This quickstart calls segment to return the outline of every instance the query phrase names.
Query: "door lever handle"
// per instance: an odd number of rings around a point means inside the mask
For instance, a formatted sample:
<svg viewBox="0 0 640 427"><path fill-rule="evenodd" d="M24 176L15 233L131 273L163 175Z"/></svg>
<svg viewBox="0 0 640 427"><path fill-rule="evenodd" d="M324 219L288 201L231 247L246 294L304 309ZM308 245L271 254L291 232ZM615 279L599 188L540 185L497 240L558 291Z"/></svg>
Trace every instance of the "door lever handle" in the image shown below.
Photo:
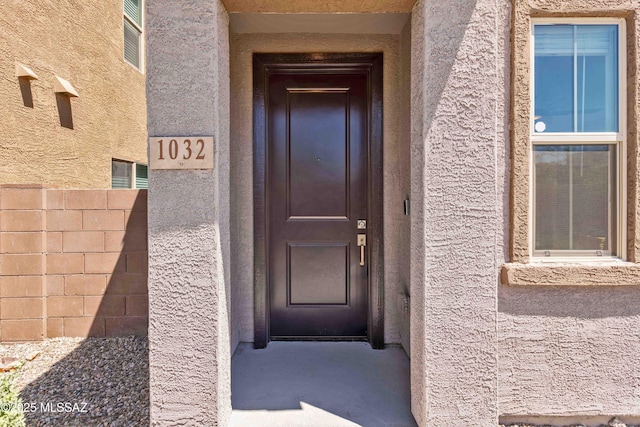
<svg viewBox="0 0 640 427"><path fill-rule="evenodd" d="M362 266L360 267L365 266L365 254L366 238L366 234L358 234L357 237L357 244L360 248L360 261L359 265Z"/></svg>

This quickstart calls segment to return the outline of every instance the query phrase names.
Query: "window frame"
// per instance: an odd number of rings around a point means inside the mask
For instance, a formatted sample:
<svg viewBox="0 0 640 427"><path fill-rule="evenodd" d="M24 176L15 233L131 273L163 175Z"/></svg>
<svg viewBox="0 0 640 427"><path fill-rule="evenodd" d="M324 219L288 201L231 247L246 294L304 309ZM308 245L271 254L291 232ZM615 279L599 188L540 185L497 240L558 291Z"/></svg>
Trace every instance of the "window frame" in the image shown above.
<svg viewBox="0 0 640 427"><path fill-rule="evenodd" d="M627 77L626 22L624 18L601 17L597 18L578 18L574 17L558 18L536 18L532 17L530 21L529 42L530 57L529 104L529 200L528 218L529 228L529 254L531 262L585 262L623 260L627 259L627 149ZM534 128L535 120L535 27L540 25L618 25L618 132L554 132L536 133ZM615 199L616 209L614 222L616 239L615 255L609 254L597 255L597 251L561 250L536 250L535 245L536 235L535 220L536 216L535 195L535 152L533 148L537 145L612 145L616 147L616 195Z"/></svg>
<svg viewBox="0 0 640 427"><path fill-rule="evenodd" d="M144 30L143 32L144 24L144 0L140 0L140 25L132 18L128 15L124 6L125 0L122 0L123 28L122 27L123 46L123 50L122 52L124 61L143 74L144 66ZM131 25L139 32L138 45L138 54L139 62L138 66L137 66L126 59L124 52L124 30L125 20Z"/></svg>

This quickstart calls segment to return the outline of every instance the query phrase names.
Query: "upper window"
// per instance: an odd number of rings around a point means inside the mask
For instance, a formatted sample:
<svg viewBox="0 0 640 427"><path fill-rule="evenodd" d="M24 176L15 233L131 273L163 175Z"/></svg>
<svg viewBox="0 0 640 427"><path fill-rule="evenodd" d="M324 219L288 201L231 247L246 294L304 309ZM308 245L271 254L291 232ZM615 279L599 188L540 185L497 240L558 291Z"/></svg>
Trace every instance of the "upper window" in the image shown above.
<svg viewBox="0 0 640 427"><path fill-rule="evenodd" d="M625 80L624 25L622 20L547 20L533 20L532 33L532 106L531 117L533 222L533 255L539 257L624 257L625 210L624 196L626 155L624 113L625 98L624 85Z"/></svg>
<svg viewBox="0 0 640 427"><path fill-rule="evenodd" d="M120 160L112 159L112 183L111 187L114 189L129 189L133 188L140 189L148 189L148 170L147 165L139 164Z"/></svg>
<svg viewBox="0 0 640 427"><path fill-rule="evenodd" d="M124 16L123 20L124 34L124 59L138 69L141 69L141 61L142 21L142 0L124 0Z"/></svg>

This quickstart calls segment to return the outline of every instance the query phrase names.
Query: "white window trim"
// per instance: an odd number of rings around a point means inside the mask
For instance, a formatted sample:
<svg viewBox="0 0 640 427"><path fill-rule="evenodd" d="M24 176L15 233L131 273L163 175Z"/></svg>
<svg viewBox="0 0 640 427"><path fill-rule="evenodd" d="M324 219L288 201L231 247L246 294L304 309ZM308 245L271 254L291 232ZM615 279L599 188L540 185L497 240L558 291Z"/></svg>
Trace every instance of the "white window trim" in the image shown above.
<svg viewBox="0 0 640 427"><path fill-rule="evenodd" d="M575 262L600 262L623 261L627 259L627 183L628 179L627 164L627 76L626 21L622 18L532 18L530 26L530 97L529 168L530 172L529 181L529 207L528 212L529 234L529 251L531 262L550 263ZM591 144L604 145L616 145L617 151L616 165L618 178L616 183L617 241L616 256L605 256L583 255L575 251L576 255L570 255L571 251L553 251L558 255L552 256L536 256L535 241L534 156L533 146L538 144L551 145L565 145L578 143L585 145ZM534 132L534 113L535 77L534 72L535 52L534 26L549 24L583 25L594 24L618 25L618 132L573 133L547 132L543 134Z"/></svg>
<svg viewBox="0 0 640 427"><path fill-rule="evenodd" d="M123 46L123 54L122 56L125 62L144 75L145 63L145 38L143 29L145 24L144 4L144 0L140 0L140 17L141 25L138 25L126 12L124 8L124 1L122 1L122 12L124 19L125 19L140 32L140 37L138 42L139 56L139 67L129 62L124 56L124 45ZM122 34L124 34L124 27L122 30ZM124 44L124 38L122 43Z"/></svg>

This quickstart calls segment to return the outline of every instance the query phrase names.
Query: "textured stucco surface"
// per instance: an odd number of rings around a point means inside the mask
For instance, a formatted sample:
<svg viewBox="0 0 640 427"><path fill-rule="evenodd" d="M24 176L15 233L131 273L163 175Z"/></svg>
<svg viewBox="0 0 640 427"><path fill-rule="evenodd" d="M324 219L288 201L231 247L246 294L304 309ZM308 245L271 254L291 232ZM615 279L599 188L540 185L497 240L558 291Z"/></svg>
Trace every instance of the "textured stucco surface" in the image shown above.
<svg viewBox="0 0 640 427"><path fill-rule="evenodd" d="M499 294L499 347L500 373L499 402L501 415L532 415L536 416L567 415L640 415L640 340L637 333L640 328L640 295L637 287L595 287L587 288L565 287L513 287L501 286Z"/></svg>
<svg viewBox="0 0 640 427"><path fill-rule="evenodd" d="M396 12L409 12L414 4L415 0L322 0L324 1L313 0L222 0L226 8L230 12L261 13L373 13Z"/></svg>
<svg viewBox="0 0 640 427"><path fill-rule="evenodd" d="M536 416L532 417L500 417L500 425L509 427L513 424L517 427L521 426L523 427L538 426L543 427L547 426L580 427L611 427L632 427L640 425L640 421L639 417L627 416L558 416L554 417L542 416Z"/></svg>
<svg viewBox="0 0 640 427"><path fill-rule="evenodd" d="M399 94L407 92L408 80L402 80L400 74L399 35L306 34L233 34L231 40L231 85L232 89L231 106L232 133L231 156L232 167L231 176L232 272L233 293L232 302L232 324L238 326L238 331L234 332L232 342L253 341L253 192L252 173L253 162L252 103L252 52L384 52L383 136L384 142L384 204L385 332L385 343L400 343L400 326L397 299L398 292L403 292L408 282L408 217L403 216L402 203L409 193L408 142L407 134L401 127L408 128L408 117L400 113L407 110L408 98L403 99Z"/></svg>
<svg viewBox="0 0 640 427"><path fill-rule="evenodd" d="M507 81L505 68L507 55L509 4L506 0L459 0L448 2L419 1L413 8L412 29L412 164L411 182L413 203L411 257L411 345L412 411L420 426L456 425L495 426L498 420L497 393L498 364L497 355L496 312L499 269L503 262L506 129Z"/></svg>
<svg viewBox="0 0 640 427"><path fill-rule="evenodd" d="M399 46L400 52L400 79L402 83L399 91L400 99L406 100L400 104L400 117L402 118L399 137L402 142L399 146L399 160L401 165L406 165L404 173L400 174L400 189L404 192L403 196L410 200L409 211L411 211L411 104L411 59L412 55L411 44L411 23L409 20L400 34ZM399 244L397 266L398 285L396 289L396 304L398 311L400 342L407 354L410 354L410 301L407 301L407 310L405 311L404 296L410 296L411 232L411 215L397 218L399 225Z"/></svg>
<svg viewBox="0 0 640 427"><path fill-rule="evenodd" d="M0 26L2 30L0 82L0 183L38 183L70 188L109 188L111 184L111 157L147 164L146 139L145 76L123 60L123 15L122 2L97 2L87 5L70 0L50 1L18 1L10 0L2 3ZM70 99L73 129L61 126L57 100L53 88L56 75L69 81L78 92L79 97ZM30 68L38 75L38 80L20 82L15 75L16 61ZM25 106L23 90L31 95L33 106Z"/></svg>
<svg viewBox="0 0 640 427"><path fill-rule="evenodd" d="M530 418L549 416L572 417L577 420L603 416L640 414L640 358L638 348L640 324L640 314L638 310L640 277L637 264L628 263L543 265L521 264L528 260L529 146L529 30L531 16L610 16L625 17L627 22L628 76L628 147L629 259L638 260L637 214L638 162L636 119L639 109L637 68L635 54L638 49L639 20L640 6L637 1L611 0L576 0L561 2L549 0L515 0L513 17L512 132L512 262L503 268L503 281L508 284L528 286L503 286L499 288L498 322L500 371L499 382L499 403L501 415Z"/></svg>
<svg viewBox="0 0 640 427"><path fill-rule="evenodd" d="M574 286L640 286L640 265L633 263L607 262L590 262L592 263L534 264L510 263L503 265L501 279L503 284L508 285L551 286L557 285Z"/></svg>
<svg viewBox="0 0 640 427"><path fill-rule="evenodd" d="M226 425L230 414L230 354L228 305L229 293L229 121L228 16L219 1L194 0L178 2L167 0L147 0L147 37L148 71L147 87L149 135L213 135L215 143L214 169L207 171L150 171L149 206L149 282L150 412L152 425Z"/></svg>

